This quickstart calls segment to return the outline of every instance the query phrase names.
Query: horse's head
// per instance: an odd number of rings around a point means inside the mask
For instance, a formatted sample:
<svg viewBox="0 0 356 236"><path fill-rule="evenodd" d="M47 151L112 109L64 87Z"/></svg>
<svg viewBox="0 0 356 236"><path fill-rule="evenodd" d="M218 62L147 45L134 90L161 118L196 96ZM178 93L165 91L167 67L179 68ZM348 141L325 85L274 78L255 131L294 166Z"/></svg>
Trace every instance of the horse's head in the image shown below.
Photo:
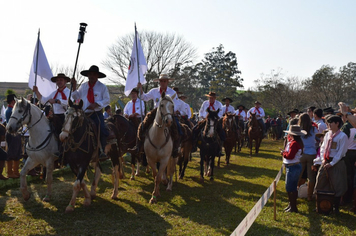
<svg viewBox="0 0 356 236"><path fill-rule="evenodd" d="M15 97L16 102L13 108L11 116L6 126L7 131L11 133L16 133L24 124L28 124L31 120L31 115L30 111L31 109L31 105L26 99L22 98L18 100Z"/></svg>
<svg viewBox="0 0 356 236"><path fill-rule="evenodd" d="M215 135L215 132L219 118L218 114L220 110L221 109L219 109L215 111L208 108L207 110L208 114L206 120L205 129L204 127L203 135L208 137L211 138Z"/></svg>
<svg viewBox="0 0 356 236"><path fill-rule="evenodd" d="M160 114L162 121L162 125L165 124L165 126L169 127L171 126L173 121L174 105L173 98L174 100L175 95L172 96L172 98L163 92L161 96L161 100L157 111L157 114Z"/></svg>
<svg viewBox="0 0 356 236"><path fill-rule="evenodd" d="M85 115L84 116L84 111L82 110L83 102L84 101L80 100L79 105L74 105L72 101L69 98L68 102L69 106L65 114L65 120L63 126L62 131L59 136L60 140L63 142L67 139L70 133L73 133L73 127L76 127L76 125L82 123L83 120Z"/></svg>
<svg viewBox="0 0 356 236"><path fill-rule="evenodd" d="M226 130L224 131L228 131L232 129L234 120L235 114L234 114L230 112L229 112L225 114L223 118L223 128Z"/></svg>
<svg viewBox="0 0 356 236"><path fill-rule="evenodd" d="M256 113L254 113L250 112L249 122L250 120L249 125L250 126L258 126L253 124L258 124L257 121Z"/></svg>

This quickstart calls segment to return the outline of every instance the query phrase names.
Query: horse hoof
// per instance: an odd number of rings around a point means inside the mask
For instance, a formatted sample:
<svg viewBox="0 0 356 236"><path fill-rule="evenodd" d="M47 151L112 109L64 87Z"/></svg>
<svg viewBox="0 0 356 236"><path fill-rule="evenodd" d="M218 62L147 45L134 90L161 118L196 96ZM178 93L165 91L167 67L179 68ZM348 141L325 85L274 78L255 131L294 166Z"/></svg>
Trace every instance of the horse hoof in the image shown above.
<svg viewBox="0 0 356 236"><path fill-rule="evenodd" d="M74 207L70 205L69 204L66 208L65 213L70 213L74 211Z"/></svg>
<svg viewBox="0 0 356 236"><path fill-rule="evenodd" d="M204 183L204 178L202 176L200 179L201 184L202 183Z"/></svg>
<svg viewBox="0 0 356 236"><path fill-rule="evenodd" d="M30 199L31 195L30 193L25 194L27 195L23 195L23 197L24 201L28 201Z"/></svg>
<svg viewBox="0 0 356 236"><path fill-rule="evenodd" d="M139 173L136 173L135 176L139 176Z"/></svg>
<svg viewBox="0 0 356 236"><path fill-rule="evenodd" d="M91 196L91 200L94 200L96 198L96 194L92 195Z"/></svg>
<svg viewBox="0 0 356 236"><path fill-rule="evenodd" d="M125 176L123 174L119 174L119 179L125 179Z"/></svg>
<svg viewBox="0 0 356 236"><path fill-rule="evenodd" d="M149 202L151 204L156 204L157 203L157 199L153 197L152 197Z"/></svg>
<svg viewBox="0 0 356 236"><path fill-rule="evenodd" d="M210 177L210 181L214 181L214 178L212 177Z"/></svg>
<svg viewBox="0 0 356 236"><path fill-rule="evenodd" d="M171 188L167 188L166 191L172 192L172 189Z"/></svg>
<svg viewBox="0 0 356 236"><path fill-rule="evenodd" d="M130 180L135 180L135 178L136 177L132 176L131 175Z"/></svg>
<svg viewBox="0 0 356 236"><path fill-rule="evenodd" d="M89 207L91 204L91 199L89 198L85 198L83 205L86 207Z"/></svg>
<svg viewBox="0 0 356 236"><path fill-rule="evenodd" d="M112 200L118 200L118 197L113 195L111 197Z"/></svg>
<svg viewBox="0 0 356 236"><path fill-rule="evenodd" d="M179 176L179 179L182 180L183 178L183 176Z"/></svg>

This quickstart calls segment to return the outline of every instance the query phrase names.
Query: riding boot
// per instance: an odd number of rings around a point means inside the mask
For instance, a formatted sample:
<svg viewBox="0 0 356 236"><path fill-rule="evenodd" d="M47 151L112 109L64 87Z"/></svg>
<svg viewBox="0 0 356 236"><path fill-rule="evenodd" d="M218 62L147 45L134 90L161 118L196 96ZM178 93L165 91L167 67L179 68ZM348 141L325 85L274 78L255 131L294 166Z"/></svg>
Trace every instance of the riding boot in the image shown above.
<svg viewBox="0 0 356 236"><path fill-rule="evenodd" d="M354 213L356 213L356 187L353 191L353 207L349 210L352 211Z"/></svg>
<svg viewBox="0 0 356 236"><path fill-rule="evenodd" d="M293 212L298 213L297 205L297 201L298 193L297 191L292 191L294 192L289 192L288 194L290 201L290 209L288 209L284 212Z"/></svg>
<svg viewBox="0 0 356 236"><path fill-rule="evenodd" d="M308 184L307 195L307 199L308 201L312 201L313 193L315 185L315 183L311 183L309 180Z"/></svg>
<svg viewBox="0 0 356 236"><path fill-rule="evenodd" d="M291 207L291 200L292 202L291 197L291 193L293 192L287 192L289 203L288 201L288 206L285 208L284 209L285 212L289 212Z"/></svg>
<svg viewBox="0 0 356 236"><path fill-rule="evenodd" d="M335 214L338 215L339 213L339 209L341 197L334 197L334 209L333 209Z"/></svg>
<svg viewBox="0 0 356 236"><path fill-rule="evenodd" d="M3 170L5 166L5 161L0 161L0 180L5 180L9 179L2 174L3 172Z"/></svg>
<svg viewBox="0 0 356 236"><path fill-rule="evenodd" d="M18 159L17 161L13 161L13 166L12 164L13 170L13 175L17 177L15 178L19 178L20 177L19 168L20 161Z"/></svg>

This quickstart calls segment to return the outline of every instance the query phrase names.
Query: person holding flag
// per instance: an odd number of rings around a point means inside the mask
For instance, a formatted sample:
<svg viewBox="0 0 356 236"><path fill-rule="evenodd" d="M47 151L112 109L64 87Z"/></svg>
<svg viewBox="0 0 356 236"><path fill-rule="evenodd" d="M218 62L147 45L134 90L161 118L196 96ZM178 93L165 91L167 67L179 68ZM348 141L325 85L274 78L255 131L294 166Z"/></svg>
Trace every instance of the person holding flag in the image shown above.
<svg viewBox="0 0 356 236"><path fill-rule="evenodd" d="M251 113L255 113L256 115L257 120L259 123L260 127L262 130L263 134L262 138L266 137L265 136L265 125L263 119L265 117L265 113L263 109L259 106L261 106L261 103L259 101L255 101L255 106L250 109L247 113L247 117L248 119L251 115Z"/></svg>

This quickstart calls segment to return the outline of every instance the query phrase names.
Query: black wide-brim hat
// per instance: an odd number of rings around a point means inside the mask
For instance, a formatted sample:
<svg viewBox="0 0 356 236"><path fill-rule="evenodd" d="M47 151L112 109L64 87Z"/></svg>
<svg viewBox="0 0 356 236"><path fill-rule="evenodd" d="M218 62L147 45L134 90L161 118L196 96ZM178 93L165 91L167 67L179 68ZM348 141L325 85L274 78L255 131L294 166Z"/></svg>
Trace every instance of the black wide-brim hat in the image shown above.
<svg viewBox="0 0 356 236"><path fill-rule="evenodd" d="M70 82L70 78L68 77L63 73L59 73L58 75L51 78L51 81L55 83L57 78L64 78L66 81L66 83Z"/></svg>
<svg viewBox="0 0 356 236"><path fill-rule="evenodd" d="M328 108L323 109L323 112L328 113L332 113L333 114L334 113L334 109L332 107L328 107Z"/></svg>
<svg viewBox="0 0 356 236"><path fill-rule="evenodd" d="M293 110L288 112L287 114L290 115L292 113L298 114L299 112L299 110L297 109L293 109Z"/></svg>
<svg viewBox="0 0 356 236"><path fill-rule="evenodd" d="M79 73L82 75L88 77L89 72L96 72L98 74L98 78L103 78L107 76L103 73L99 71L99 67L95 65L93 65L88 69L90 70L84 70Z"/></svg>
<svg viewBox="0 0 356 236"><path fill-rule="evenodd" d="M242 110L245 110L247 108L243 105L238 105L237 108L238 110L240 106L241 108L242 106Z"/></svg>
<svg viewBox="0 0 356 236"><path fill-rule="evenodd" d="M14 94L10 94L8 95L7 95L6 99L3 101L6 101L8 103L12 102L14 100L16 100L14 99L18 97Z"/></svg>
<svg viewBox="0 0 356 236"><path fill-rule="evenodd" d="M227 100L229 100L231 104L233 101L231 98L227 97L226 97L221 100L224 102Z"/></svg>

